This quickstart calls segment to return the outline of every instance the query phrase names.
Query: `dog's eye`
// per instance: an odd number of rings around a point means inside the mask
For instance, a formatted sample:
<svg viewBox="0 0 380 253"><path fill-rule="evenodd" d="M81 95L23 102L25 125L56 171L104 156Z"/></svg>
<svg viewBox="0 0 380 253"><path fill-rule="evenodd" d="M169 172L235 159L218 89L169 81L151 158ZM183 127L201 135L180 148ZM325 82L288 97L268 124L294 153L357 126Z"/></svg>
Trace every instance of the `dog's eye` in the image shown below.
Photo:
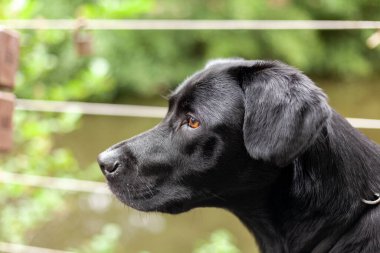
<svg viewBox="0 0 380 253"><path fill-rule="evenodd" d="M190 127L195 129L199 127L200 125L200 123L197 119L190 115L185 116L187 117L187 125Z"/></svg>

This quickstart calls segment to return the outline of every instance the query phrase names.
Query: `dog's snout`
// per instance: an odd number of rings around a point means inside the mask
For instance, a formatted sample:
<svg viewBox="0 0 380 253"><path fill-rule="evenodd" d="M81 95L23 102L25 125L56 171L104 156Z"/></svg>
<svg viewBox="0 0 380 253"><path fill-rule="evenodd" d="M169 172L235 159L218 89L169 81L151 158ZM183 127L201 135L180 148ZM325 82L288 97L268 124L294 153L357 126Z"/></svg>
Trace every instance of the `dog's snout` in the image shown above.
<svg viewBox="0 0 380 253"><path fill-rule="evenodd" d="M105 151L98 156L98 163L100 167L100 168L105 175L108 175L114 173L118 170L120 166L120 162L115 152L109 152Z"/></svg>

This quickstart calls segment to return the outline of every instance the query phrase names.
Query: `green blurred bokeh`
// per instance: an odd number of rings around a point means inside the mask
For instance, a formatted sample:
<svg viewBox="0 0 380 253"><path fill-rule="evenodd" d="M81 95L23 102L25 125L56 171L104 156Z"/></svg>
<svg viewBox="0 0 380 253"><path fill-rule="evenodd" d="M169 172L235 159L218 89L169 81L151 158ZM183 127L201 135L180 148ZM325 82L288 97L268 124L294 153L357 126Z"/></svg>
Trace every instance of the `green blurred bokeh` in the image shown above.
<svg viewBox="0 0 380 253"><path fill-rule="evenodd" d="M321 84L329 96L331 104L346 116L380 118L380 47L369 49L366 45L366 40L375 30L322 31L316 30L260 31L92 31L94 53L87 57L78 57L73 46L73 31L54 30L38 31L21 31L21 49L20 68L17 78L16 94L19 98L166 105L166 101L160 98L212 58L233 57L242 57L250 59L278 59L299 68ZM232 253L257 251L256 246L248 233L231 214L211 209L198 210L176 217L157 215L150 218L144 224L144 214L128 210L114 201L95 196L86 196L9 184L0 184L0 241L12 242L80 252L148 252L152 253L189 252L201 253L205 252ZM53 0L0 0L0 19L74 19L79 17L102 19L237 19L272 20L380 20L380 2L371 0L351 0L349 4L344 0L207 0L180 1L168 0ZM96 154L113 143L136 134L153 126L158 120L129 118L101 117L64 114L19 112L15 114L15 133L16 149L9 155L0 155L1 170L30 174L104 181L94 162ZM367 135L380 142L379 130L367 131ZM218 228L227 228L233 235Z"/></svg>

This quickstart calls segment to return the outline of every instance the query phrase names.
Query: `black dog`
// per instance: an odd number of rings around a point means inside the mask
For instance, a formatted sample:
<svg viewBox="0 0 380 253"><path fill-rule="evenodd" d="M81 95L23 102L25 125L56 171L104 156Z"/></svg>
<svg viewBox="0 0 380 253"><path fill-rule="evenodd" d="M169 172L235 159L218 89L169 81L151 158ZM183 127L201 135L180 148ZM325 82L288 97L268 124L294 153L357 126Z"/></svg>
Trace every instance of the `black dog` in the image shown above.
<svg viewBox="0 0 380 253"><path fill-rule="evenodd" d="M101 154L98 161L112 191L121 201L138 210L180 213L196 207L219 207L227 209L236 214L255 236L263 252L371 252L380 252L380 209L376 192L380 191L380 148L356 130L343 118L331 109L327 103L325 94L307 77L297 70L277 61L250 61L238 59L215 60L182 83L170 97L168 114L161 123L154 128L131 139L117 144Z"/></svg>

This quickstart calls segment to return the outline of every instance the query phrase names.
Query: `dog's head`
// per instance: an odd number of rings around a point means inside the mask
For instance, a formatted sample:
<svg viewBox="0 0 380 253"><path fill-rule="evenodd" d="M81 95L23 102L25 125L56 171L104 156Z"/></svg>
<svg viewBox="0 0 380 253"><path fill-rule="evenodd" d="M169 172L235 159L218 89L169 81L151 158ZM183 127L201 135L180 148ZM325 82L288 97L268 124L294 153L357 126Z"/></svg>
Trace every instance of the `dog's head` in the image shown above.
<svg viewBox="0 0 380 253"><path fill-rule="evenodd" d="M272 183L276 173L305 151L315 139L331 113L323 92L313 84L311 80L297 70L279 62L267 61L250 61L239 59L228 59L210 62L205 68L184 81L174 92L169 101L169 109L163 121L152 129L133 138L114 145L99 155L98 161L112 191L121 201L134 208L145 211L157 211L175 213L182 212L198 206L227 206L228 199L239 198L244 191L257 189L259 191Z"/></svg>

